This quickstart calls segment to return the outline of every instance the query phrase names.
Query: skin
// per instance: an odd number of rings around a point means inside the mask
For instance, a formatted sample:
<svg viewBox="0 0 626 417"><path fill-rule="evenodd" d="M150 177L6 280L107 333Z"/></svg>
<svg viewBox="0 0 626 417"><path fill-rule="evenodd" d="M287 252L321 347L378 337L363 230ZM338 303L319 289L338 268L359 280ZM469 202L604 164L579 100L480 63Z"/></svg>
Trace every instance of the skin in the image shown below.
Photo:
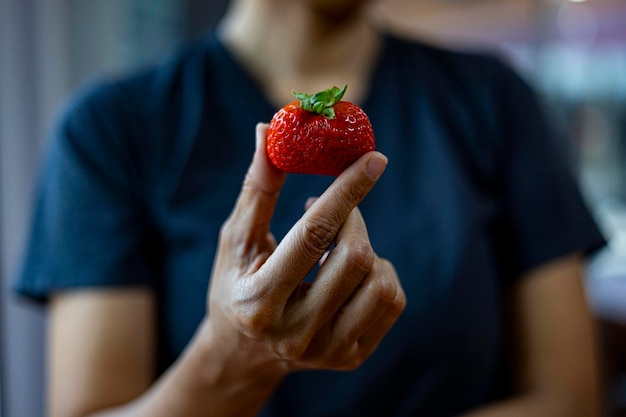
<svg viewBox="0 0 626 417"><path fill-rule="evenodd" d="M260 124L257 129L257 148L235 207L222 229L207 301L209 313L181 358L160 380L153 384L155 303L153 294L143 289L69 292L55 296L51 309L50 408L52 416L110 415L115 416L254 416L278 383L290 372L302 369L325 369L348 370L358 367L371 353L405 308L405 296L393 266L373 251L357 205L371 189L387 164L387 158L376 151L366 154L345 171L309 208L280 243L276 243L268 227L285 175L271 166L264 151L267 125ZM313 285L302 283L308 271L325 257ZM334 242L335 248L326 256L327 248ZM113 405L122 406L96 413Z"/></svg>
<svg viewBox="0 0 626 417"><path fill-rule="evenodd" d="M267 96L278 108L293 100L292 90L307 92L322 91L333 85L342 86L347 83L350 87L345 97L346 100L359 103L365 94L381 45L380 35L368 22L369 1L359 0L343 0L335 2L331 0L233 0L230 10L218 26L218 34L229 49L239 60L259 81ZM332 15L328 10L343 10Z"/></svg>
<svg viewBox="0 0 626 417"><path fill-rule="evenodd" d="M50 306L49 357L49 413L50 417L115 416L189 417L200 416L254 416L286 374L299 369L355 369L367 358L399 316L407 302L394 266L374 253L357 205L375 184L388 160L378 152L368 153L336 179L329 189L313 203L281 242L276 243L268 227L285 175L270 167L263 151L268 126L259 124L256 134L257 148L233 212L222 228L207 300L208 314L182 355L165 374L155 381L155 350L156 300L148 289L77 290L56 294ZM467 413L464 417L599 417L594 328L584 299L581 256L572 253L529 271L510 289L512 364L516 396ZM223 42L263 85L268 96L279 105L291 101L290 90L313 91L349 82L352 95L346 98L357 102L365 93L373 63L379 51L379 37L367 22L366 1L350 0L235 0L218 30ZM300 282L308 270L321 259L325 259L313 286ZM337 244L326 258L325 253L333 239ZM351 60L343 58L350 49Z"/></svg>

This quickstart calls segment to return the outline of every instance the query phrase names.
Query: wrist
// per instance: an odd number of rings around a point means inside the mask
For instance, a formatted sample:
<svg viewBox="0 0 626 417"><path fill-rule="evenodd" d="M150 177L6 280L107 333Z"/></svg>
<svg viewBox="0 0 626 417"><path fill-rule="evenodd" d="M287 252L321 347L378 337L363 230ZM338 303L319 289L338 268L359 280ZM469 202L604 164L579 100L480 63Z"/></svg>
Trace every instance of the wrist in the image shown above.
<svg viewBox="0 0 626 417"><path fill-rule="evenodd" d="M215 415L251 416L256 414L288 372L288 368L284 362L254 346L252 342L238 335L234 337L224 334L217 326L213 326L209 318L205 318L199 327L197 332L180 361L175 377L178 381L177 385L185 391L184 395L193 398L201 398L206 405L206 409L215 410Z"/></svg>

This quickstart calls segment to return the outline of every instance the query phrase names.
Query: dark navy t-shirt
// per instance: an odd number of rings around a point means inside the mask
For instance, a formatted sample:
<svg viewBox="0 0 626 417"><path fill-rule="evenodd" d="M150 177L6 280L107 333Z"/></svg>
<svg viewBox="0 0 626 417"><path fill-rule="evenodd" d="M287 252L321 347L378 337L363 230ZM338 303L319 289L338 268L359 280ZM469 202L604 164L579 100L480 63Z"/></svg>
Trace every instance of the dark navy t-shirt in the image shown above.
<svg viewBox="0 0 626 417"><path fill-rule="evenodd" d="M361 207L375 251L395 264L407 297L406 311L363 367L351 372L300 372L287 378L263 410L262 417L349 417L451 416L488 401L500 388L507 326L504 306L506 287L524 272L546 261L574 251L591 251L603 243L567 168L563 149L546 122L536 98L522 80L495 59L481 55L446 51L388 36L363 106L374 126L377 148L389 157L389 166ZM52 292L88 287L149 286L158 295L160 372L170 365L186 346L205 312L205 300L220 227L232 208L253 153L255 123L270 120L275 110L257 84L211 33L163 63L125 77L90 86L74 98L56 127L43 171L31 237L17 290L29 296L44 299ZM279 240L301 215L307 197L320 194L333 178L290 174L283 190L271 228Z"/></svg>

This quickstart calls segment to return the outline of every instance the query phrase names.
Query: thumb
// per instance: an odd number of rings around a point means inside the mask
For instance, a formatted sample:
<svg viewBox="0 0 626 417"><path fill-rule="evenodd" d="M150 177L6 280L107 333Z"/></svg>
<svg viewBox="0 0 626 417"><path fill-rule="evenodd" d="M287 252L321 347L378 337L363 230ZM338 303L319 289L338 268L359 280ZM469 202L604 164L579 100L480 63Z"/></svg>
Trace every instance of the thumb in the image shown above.
<svg viewBox="0 0 626 417"><path fill-rule="evenodd" d="M234 229L240 229L239 232L246 235L252 230L260 227L268 229L281 188L286 178L286 174L273 166L266 155L266 138L269 125L260 122L256 127L256 148L252 162L248 169L238 198L230 220Z"/></svg>

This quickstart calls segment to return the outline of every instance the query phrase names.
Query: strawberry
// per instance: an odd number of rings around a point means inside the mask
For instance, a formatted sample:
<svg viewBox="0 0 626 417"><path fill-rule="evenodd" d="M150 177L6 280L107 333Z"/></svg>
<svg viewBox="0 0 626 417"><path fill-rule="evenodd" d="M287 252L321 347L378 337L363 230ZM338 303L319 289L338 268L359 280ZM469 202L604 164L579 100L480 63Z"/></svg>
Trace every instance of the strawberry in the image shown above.
<svg viewBox="0 0 626 417"><path fill-rule="evenodd" d="M273 116L268 130L266 151L270 160L277 168L286 172L337 176L361 156L375 148L374 136L371 124L365 112L357 105L341 100L347 88L347 84L342 90L336 87L311 95L293 92L294 96L299 100L286 105Z"/></svg>

